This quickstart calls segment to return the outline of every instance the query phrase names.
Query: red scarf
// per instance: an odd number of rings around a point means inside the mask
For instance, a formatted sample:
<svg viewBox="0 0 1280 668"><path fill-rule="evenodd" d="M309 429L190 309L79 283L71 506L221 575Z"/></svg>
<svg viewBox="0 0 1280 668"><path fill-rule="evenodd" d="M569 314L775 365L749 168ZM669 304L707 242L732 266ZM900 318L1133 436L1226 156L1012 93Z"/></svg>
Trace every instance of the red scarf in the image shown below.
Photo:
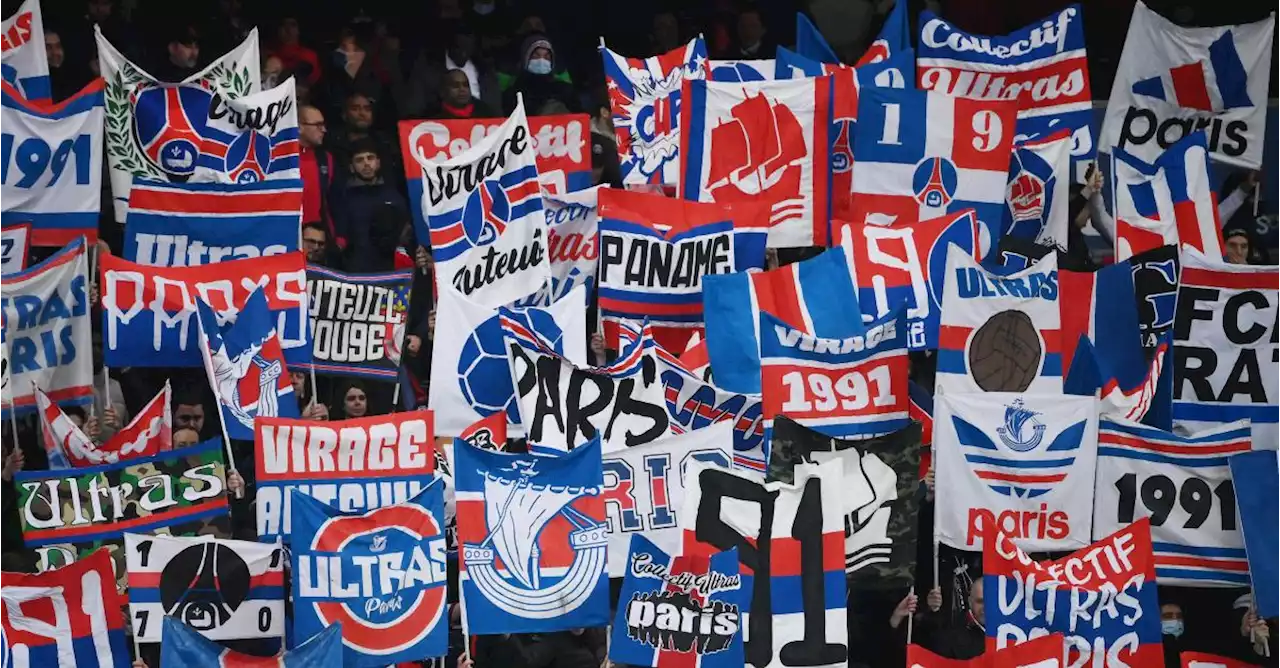
<svg viewBox="0 0 1280 668"><path fill-rule="evenodd" d="M460 118L470 118L474 111L474 103L469 103L462 107L456 107L442 101L442 108L451 115Z"/></svg>

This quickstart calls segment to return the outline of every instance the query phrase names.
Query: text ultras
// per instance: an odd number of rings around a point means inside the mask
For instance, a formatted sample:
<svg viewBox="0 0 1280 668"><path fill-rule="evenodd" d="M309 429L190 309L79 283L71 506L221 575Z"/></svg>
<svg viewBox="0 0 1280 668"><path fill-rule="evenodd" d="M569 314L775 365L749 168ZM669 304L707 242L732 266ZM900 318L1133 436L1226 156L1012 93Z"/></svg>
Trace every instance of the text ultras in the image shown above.
<svg viewBox="0 0 1280 668"><path fill-rule="evenodd" d="M135 480L124 480L112 486L102 475L74 476L20 483L27 492L22 510L25 522L31 529L39 530L107 523L126 519L132 511L144 511L149 514L161 513L184 503L191 504L216 497L224 492L225 484L218 470L220 463L206 463L186 470L179 475L160 473L140 476ZM189 483L179 492L178 479L185 479Z"/></svg>
<svg viewBox="0 0 1280 668"><path fill-rule="evenodd" d="M298 596L302 598L341 600L365 599L364 610L366 615L387 615L402 611L405 606L402 596L408 590L445 584L447 578L446 539L441 535L413 545L407 549L366 554L310 554L302 553L298 555Z"/></svg>

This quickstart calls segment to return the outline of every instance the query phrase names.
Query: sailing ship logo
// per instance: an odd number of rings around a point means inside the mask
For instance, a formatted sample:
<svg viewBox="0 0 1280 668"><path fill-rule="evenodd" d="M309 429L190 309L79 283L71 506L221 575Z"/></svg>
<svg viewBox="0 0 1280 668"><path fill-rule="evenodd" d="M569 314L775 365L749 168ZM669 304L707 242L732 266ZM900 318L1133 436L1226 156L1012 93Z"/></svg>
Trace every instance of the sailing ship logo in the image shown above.
<svg viewBox="0 0 1280 668"><path fill-rule="evenodd" d="M1015 399L1013 403L1005 407L1004 425L996 428L997 434L1005 445L1015 452L1027 452L1036 448L1042 442L1046 426L1036 418L1041 413L1025 408L1022 399Z"/></svg>
<svg viewBox="0 0 1280 668"><path fill-rule="evenodd" d="M729 117L711 130L711 160L707 187L719 201L736 201L768 192L774 201L799 198L804 161L808 156L803 127L791 109L784 104L771 101L761 94L748 96L732 108ZM727 194L730 199L721 199Z"/></svg>
<svg viewBox="0 0 1280 668"><path fill-rule="evenodd" d="M586 603L596 590L606 566L608 539L608 524L585 514L571 505L579 498L600 495L600 487L544 483L537 480L539 464L550 460L520 458L503 469L478 471L483 477L484 516L488 532L482 543L463 543L463 560L467 577L488 600L507 613L528 619L552 619L571 612ZM569 523L570 529L562 541L557 532L544 532L558 517ZM546 561L568 562L568 568L543 567Z"/></svg>

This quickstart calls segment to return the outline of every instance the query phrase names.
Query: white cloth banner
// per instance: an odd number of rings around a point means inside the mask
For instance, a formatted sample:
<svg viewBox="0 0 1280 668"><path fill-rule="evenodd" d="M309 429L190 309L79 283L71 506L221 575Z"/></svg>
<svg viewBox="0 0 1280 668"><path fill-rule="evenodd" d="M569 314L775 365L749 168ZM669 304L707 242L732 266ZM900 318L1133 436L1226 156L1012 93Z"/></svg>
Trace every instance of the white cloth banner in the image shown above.
<svg viewBox="0 0 1280 668"><path fill-rule="evenodd" d="M589 295L593 289L598 265L599 247L598 237L599 219L597 207L599 190L605 186L597 186L562 194L543 192L542 202L548 229L548 249L551 276L538 292L516 302L521 306L552 304L580 285L587 285Z"/></svg>
<svg viewBox="0 0 1280 668"><path fill-rule="evenodd" d="M3 37L3 50L0 56L4 81L17 87L28 100L51 102L51 86L40 0L25 0L15 13L0 24L0 33Z"/></svg>

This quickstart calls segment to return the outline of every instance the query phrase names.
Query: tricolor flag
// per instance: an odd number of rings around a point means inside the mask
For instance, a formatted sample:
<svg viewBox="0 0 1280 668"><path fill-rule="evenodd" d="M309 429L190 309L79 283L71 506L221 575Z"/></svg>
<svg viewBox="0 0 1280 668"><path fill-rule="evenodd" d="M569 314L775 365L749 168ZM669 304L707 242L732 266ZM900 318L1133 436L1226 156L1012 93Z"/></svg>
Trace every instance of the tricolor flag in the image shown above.
<svg viewBox="0 0 1280 668"><path fill-rule="evenodd" d="M277 656L265 658L246 654L225 648L207 639L178 619L166 616L163 620L163 635L164 641L161 645L161 665L207 666L222 668L234 668L251 665L257 668L331 668L342 664L343 657L341 624L333 625L289 651Z"/></svg>
<svg viewBox="0 0 1280 668"><path fill-rule="evenodd" d="M1147 163L1121 149L1115 149L1113 191L1115 199L1116 240L1115 257L1118 261L1163 245L1190 245L1209 257L1222 257L1224 249L1216 195L1209 181L1206 137L1203 132L1196 132L1167 149L1154 163Z"/></svg>
<svg viewBox="0 0 1280 668"><path fill-rule="evenodd" d="M41 430L51 469L95 466L133 459L153 456L164 450L172 450L171 390L167 380L163 389L134 418L129 424L115 433L107 442L100 445L93 442L38 386L34 389L41 422Z"/></svg>

